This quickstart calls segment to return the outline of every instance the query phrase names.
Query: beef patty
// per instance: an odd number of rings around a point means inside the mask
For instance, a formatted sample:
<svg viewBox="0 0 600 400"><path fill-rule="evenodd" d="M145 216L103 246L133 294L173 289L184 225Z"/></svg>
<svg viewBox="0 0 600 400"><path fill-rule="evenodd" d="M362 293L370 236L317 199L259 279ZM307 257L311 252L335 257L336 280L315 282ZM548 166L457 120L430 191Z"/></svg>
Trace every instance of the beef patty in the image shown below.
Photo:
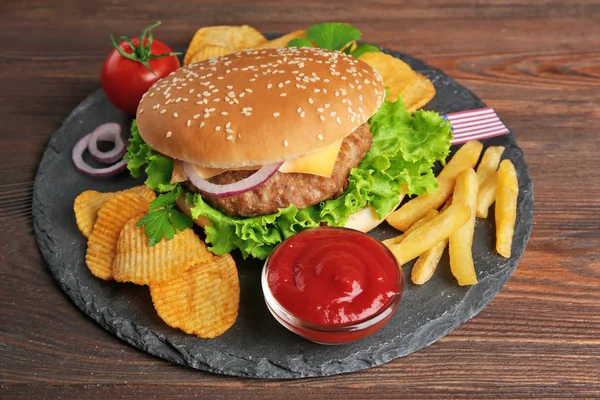
<svg viewBox="0 0 600 400"><path fill-rule="evenodd" d="M348 186L348 176L351 170L358 166L372 145L372 137L368 124L363 124L354 132L343 140L330 178L310 174L298 173L276 173L267 181L254 189L232 197L216 199L205 196L205 200L217 208L232 216L250 217L260 215L265 215L277 212L279 208L284 208L294 204L299 210L329 199L340 196ZM210 182L217 184L227 184L236 182L249 176L256 171L228 171L209 179Z"/></svg>

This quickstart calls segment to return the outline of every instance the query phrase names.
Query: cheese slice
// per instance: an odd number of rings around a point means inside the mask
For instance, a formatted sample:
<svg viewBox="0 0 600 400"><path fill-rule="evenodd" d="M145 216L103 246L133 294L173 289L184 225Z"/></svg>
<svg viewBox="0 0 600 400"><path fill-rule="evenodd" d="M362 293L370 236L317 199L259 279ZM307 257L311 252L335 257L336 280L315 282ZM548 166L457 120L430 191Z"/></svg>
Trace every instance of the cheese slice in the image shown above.
<svg viewBox="0 0 600 400"><path fill-rule="evenodd" d="M325 177L330 177L334 167L341 146L342 140L339 140L324 148L313 152L293 160L286 161L279 170L279 172L288 173L303 173L317 175Z"/></svg>
<svg viewBox="0 0 600 400"><path fill-rule="evenodd" d="M332 172L339 152L341 147L342 140L339 140L324 148L295 159L284 162L278 171L284 173L303 173L316 175L326 177L330 177ZM198 173L202 178L207 179L213 177L229 170L258 170L261 166L254 166L223 169L195 166ZM181 182L186 180L181 167L181 161L175 159L171 183Z"/></svg>

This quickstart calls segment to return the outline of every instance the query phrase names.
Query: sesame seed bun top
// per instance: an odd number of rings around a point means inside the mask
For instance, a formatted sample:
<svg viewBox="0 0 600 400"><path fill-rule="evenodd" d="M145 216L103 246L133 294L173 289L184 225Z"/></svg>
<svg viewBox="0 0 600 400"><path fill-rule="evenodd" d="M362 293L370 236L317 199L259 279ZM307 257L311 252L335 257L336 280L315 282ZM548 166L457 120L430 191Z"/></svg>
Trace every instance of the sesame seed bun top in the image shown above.
<svg viewBox="0 0 600 400"><path fill-rule="evenodd" d="M154 149L168 156L206 167L227 168L260 165L292 159L324 147L347 136L371 117L383 102L385 96L382 78L372 67L357 59L342 53L310 48L282 48L243 51L189 65L156 82L143 97L137 109L137 123L141 136Z"/></svg>

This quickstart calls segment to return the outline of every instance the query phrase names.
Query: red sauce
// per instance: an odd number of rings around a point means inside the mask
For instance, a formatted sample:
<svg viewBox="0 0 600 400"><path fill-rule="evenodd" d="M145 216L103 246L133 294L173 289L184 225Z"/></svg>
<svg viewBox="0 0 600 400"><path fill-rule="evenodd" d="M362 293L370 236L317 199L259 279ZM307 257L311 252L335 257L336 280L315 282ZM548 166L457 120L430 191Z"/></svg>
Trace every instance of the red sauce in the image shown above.
<svg viewBox="0 0 600 400"><path fill-rule="evenodd" d="M267 281L272 294L279 304L294 316L310 323L330 327L341 327L362 322L376 315L390 305L393 300L396 306L402 291L403 277L393 256L382 243L363 233L347 229L333 228L318 228L301 232L287 240L276 249L269 258ZM338 341L354 340L373 332L385 324L393 314L392 311L388 316L362 334L358 332ZM310 339L325 342L332 342L331 338L319 337Z"/></svg>

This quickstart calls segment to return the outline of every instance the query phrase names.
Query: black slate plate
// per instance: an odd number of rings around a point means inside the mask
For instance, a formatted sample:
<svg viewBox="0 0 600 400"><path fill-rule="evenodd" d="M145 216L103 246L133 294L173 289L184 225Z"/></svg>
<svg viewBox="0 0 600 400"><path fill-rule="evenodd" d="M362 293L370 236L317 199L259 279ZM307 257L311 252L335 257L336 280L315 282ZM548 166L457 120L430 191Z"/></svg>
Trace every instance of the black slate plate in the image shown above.
<svg viewBox="0 0 600 400"><path fill-rule="evenodd" d="M243 260L236 253L241 285L241 304L239 316L234 326L222 336L212 340L203 340L169 327L160 320L153 309L147 287L103 281L92 276L85 264L86 240L77 229L72 208L74 198L84 190L113 191L123 189L141 183L123 174L119 178L93 179L76 172L71 163L70 152L77 140L101 123L115 120L128 127L129 119L110 105L102 91L98 91L82 102L65 121L62 127L53 134L40 164L34 185L33 212L35 231L41 252L61 288L81 310L117 337L149 353L170 361L201 370L236 376L268 378L295 378L332 375L369 368L409 354L438 340L475 315L492 300L512 274L525 249L531 230L533 211L532 184L524 158L512 135L486 140L485 145L506 145L504 157L513 160L519 177L518 219L513 245L513 256L507 260L494 253L493 212L487 220L478 220L473 249L479 283L472 287L459 287L450 274L447 256L443 258L433 278L424 286L418 287L410 283L410 267L404 268L407 283L399 311L384 328L367 338L343 346L324 346L309 342L287 331L272 318L264 304L260 283L261 261ZM443 73L412 57L386 51L410 64L413 68L429 77L437 88L437 95L426 108L446 113L486 106L474 94ZM371 233L381 240L398 233L384 224Z"/></svg>

